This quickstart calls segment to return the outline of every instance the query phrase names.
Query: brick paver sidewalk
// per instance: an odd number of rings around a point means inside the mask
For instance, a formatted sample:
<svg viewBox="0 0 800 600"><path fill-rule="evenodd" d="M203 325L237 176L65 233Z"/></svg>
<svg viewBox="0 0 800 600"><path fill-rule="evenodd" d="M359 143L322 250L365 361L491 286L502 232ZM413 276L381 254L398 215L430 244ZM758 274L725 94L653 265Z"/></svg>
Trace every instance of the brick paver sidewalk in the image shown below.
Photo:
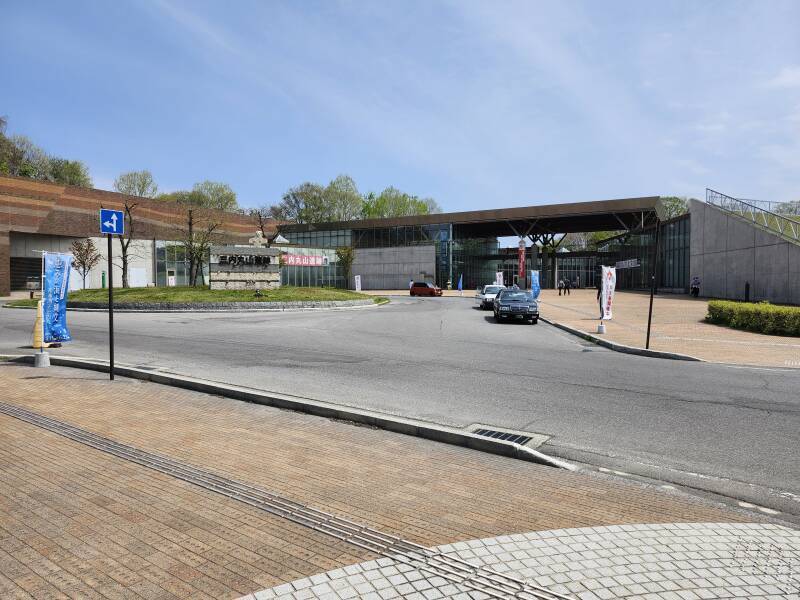
<svg viewBox="0 0 800 600"><path fill-rule="evenodd" d="M188 463L428 547L500 535L567 528L642 523L763 521L760 517L680 494L595 474L574 473L351 424L127 379L108 382L102 374L61 368L40 369L0 364L0 401L63 421L122 443ZM353 545L54 434L14 418L0 414L0 597L101 597L114 598L233 597L378 557Z"/></svg>
<svg viewBox="0 0 800 600"><path fill-rule="evenodd" d="M679 295L663 294L654 298L653 320L650 349L690 355L713 362L781 367L800 368L800 338L763 335L704 323L708 301ZM571 290L570 296L559 296L556 290L542 290L540 312L543 317L591 334L596 334L599 312L595 289ZM649 299L649 294L636 292L618 292L615 296L612 321L606 321L606 333L601 337L621 344L638 347L645 347Z"/></svg>

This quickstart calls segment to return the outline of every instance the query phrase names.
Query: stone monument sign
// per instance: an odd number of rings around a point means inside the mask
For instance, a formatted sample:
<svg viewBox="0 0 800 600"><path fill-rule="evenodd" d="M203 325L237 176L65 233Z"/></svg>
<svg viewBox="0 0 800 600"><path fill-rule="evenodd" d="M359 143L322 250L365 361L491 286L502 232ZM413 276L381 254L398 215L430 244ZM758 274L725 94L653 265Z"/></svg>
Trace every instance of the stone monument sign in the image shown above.
<svg viewBox="0 0 800 600"><path fill-rule="evenodd" d="M210 265L209 272L211 289L223 289L240 290L255 289L259 290L279 288L281 284L280 265L280 249L267 247L267 241L259 230L255 237L250 239L251 246L234 245L214 246L210 247Z"/></svg>

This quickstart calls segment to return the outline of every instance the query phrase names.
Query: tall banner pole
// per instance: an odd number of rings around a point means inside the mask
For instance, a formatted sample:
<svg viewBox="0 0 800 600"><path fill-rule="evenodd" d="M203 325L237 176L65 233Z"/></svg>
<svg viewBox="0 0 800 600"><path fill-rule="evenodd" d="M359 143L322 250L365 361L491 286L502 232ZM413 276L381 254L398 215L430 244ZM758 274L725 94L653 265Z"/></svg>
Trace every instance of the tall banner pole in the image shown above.
<svg viewBox="0 0 800 600"><path fill-rule="evenodd" d="M40 353L44 353L44 314L43 307L45 296L44 297L45 289L45 261L46 251L42 252L41 271L40 285L41 295L40 303L37 307L37 311L42 317L42 335L40 345Z"/></svg>
<svg viewBox="0 0 800 600"><path fill-rule="evenodd" d="M110 380L114 380L114 340L113 317L114 306L113 303L113 273L112 250L112 244L113 234L107 234L108 244L108 298L109 332L109 370Z"/></svg>
<svg viewBox="0 0 800 600"><path fill-rule="evenodd" d="M658 266L660 239L660 221L657 221L656 226L656 235L654 255L651 278L651 283L648 318L646 341L646 349L649 349L650 341L653 304L654 295L656 286L656 277L658 270Z"/></svg>

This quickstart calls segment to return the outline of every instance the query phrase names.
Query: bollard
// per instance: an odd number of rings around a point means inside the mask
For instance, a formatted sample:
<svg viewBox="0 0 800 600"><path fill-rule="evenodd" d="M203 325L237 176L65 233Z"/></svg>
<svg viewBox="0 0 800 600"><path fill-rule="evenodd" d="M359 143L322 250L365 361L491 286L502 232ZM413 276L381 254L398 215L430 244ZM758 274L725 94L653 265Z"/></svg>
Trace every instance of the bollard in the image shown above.
<svg viewBox="0 0 800 600"><path fill-rule="evenodd" d="M35 354L34 367L39 368L46 367L50 367L49 353L45 352L39 352Z"/></svg>
<svg viewBox="0 0 800 600"><path fill-rule="evenodd" d="M597 332L599 334L605 334L606 330L605 329L605 325L602 319L598 325Z"/></svg>

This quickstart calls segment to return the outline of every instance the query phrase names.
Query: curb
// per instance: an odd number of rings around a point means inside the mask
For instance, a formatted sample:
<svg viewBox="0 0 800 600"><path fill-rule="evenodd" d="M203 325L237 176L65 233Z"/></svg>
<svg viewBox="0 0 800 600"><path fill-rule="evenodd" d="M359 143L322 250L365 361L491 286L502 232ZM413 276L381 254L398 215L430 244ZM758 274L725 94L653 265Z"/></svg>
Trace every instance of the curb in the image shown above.
<svg viewBox="0 0 800 600"><path fill-rule="evenodd" d="M575 465L518 444L481 436L458 429L441 426L417 420L393 416L373 411L343 406L316 400L222 383L171 373L126 366L115 365L115 374L122 376L243 401L306 413L317 416L342 420L369 425L385 430L508 457L573 471L579 470ZM78 368L108 373L108 365L101 361L50 355L50 365ZM12 362L33 364L34 355L0 355L0 359Z"/></svg>
<svg viewBox="0 0 800 600"><path fill-rule="evenodd" d="M677 360L700 362L708 362L703 359L683 354L652 350L620 344L603 339L574 328L568 326L545 318L540 316L540 320L569 333L596 344L618 352L648 357Z"/></svg>
<svg viewBox="0 0 800 600"><path fill-rule="evenodd" d="M368 309L382 306L390 302L389 301L377 303L370 301L342 301L349 303L337 304L325 303L321 306L314 306L310 303L274 303L278 306L258 306L252 307L242 306L238 303L230 307L178 307L170 308L165 306L149 308L143 307L128 308L115 303L114 313L222 313L285 312L322 311ZM107 306L89 307L67 305L67 312L108 312ZM27 306L13 306L3 303L2 308L29 310L33 310L37 307ZM357 302L360 304L349 304L350 302Z"/></svg>

